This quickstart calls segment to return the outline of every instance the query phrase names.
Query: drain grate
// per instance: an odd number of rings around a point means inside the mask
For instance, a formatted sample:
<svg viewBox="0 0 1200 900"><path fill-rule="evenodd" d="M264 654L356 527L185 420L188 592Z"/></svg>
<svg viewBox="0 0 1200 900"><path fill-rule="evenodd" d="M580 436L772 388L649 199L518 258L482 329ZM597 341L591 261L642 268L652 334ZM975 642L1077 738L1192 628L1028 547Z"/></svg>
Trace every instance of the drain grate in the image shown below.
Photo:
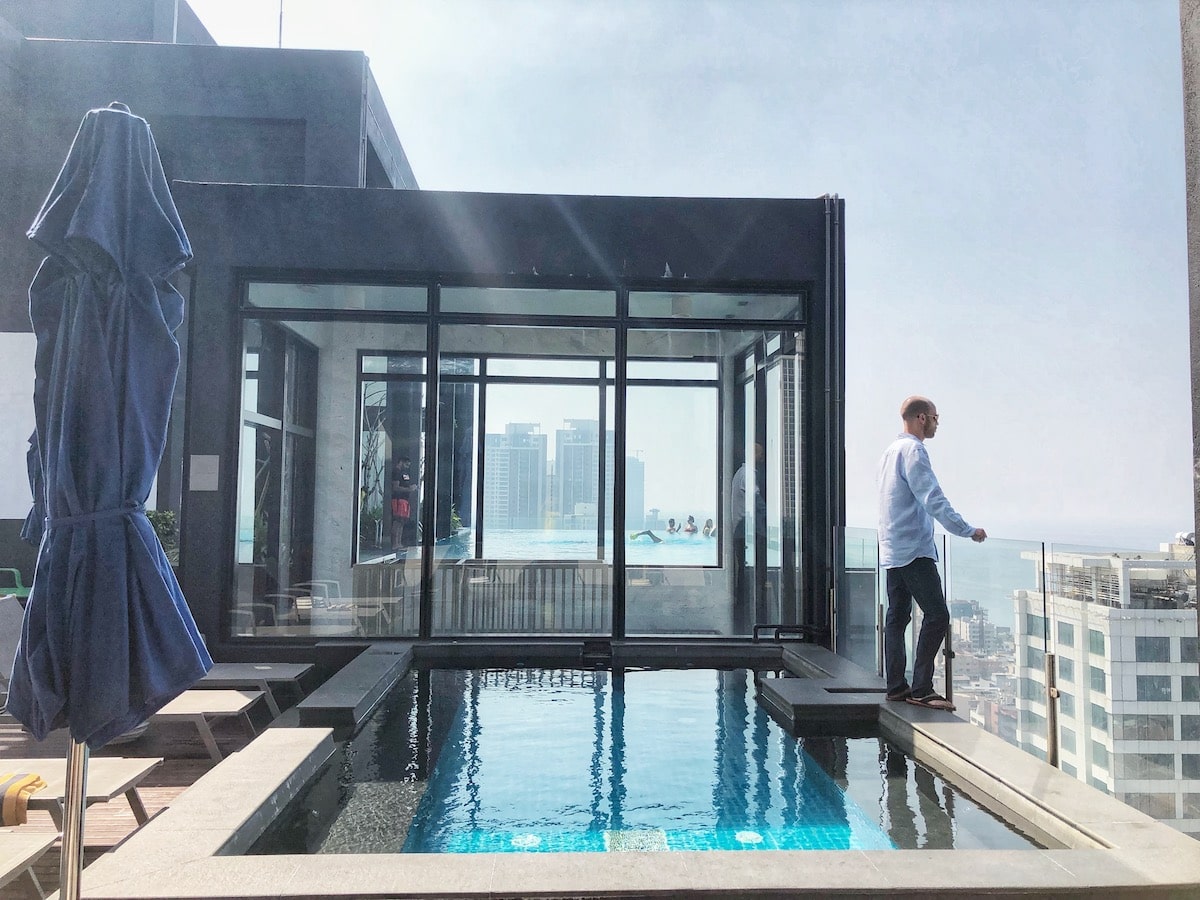
<svg viewBox="0 0 1200 900"><path fill-rule="evenodd" d="M666 833L660 829L646 829L642 830L610 830L605 832L605 849L611 852L634 851L642 852L665 851L669 850Z"/></svg>

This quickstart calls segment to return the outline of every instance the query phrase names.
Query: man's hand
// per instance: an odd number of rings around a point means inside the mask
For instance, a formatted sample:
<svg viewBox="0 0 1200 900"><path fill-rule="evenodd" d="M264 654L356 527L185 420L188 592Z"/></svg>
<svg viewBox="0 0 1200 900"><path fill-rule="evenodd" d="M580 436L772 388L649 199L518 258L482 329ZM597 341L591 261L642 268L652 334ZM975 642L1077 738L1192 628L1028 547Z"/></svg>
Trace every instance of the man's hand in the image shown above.
<svg viewBox="0 0 1200 900"><path fill-rule="evenodd" d="M970 537L974 542L981 543L985 541L987 537L987 534L985 530L981 528L976 528Z"/></svg>

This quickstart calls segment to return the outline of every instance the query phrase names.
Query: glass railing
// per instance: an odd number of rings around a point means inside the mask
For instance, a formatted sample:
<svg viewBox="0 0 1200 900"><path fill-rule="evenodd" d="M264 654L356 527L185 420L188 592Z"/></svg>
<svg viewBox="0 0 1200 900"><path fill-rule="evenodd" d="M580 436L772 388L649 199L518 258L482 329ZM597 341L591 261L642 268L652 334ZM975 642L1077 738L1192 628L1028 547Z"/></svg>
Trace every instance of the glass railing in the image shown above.
<svg viewBox="0 0 1200 900"><path fill-rule="evenodd" d="M1200 837L1200 642L1197 637L1195 547L1172 544L1155 551L990 539L983 544L939 535L940 570L951 616L946 646L937 663L934 685L957 704L957 715L1193 837ZM839 535L845 563L838 582L835 651L865 668L883 673L882 628L887 605L886 574L878 569L877 533L869 529L843 529ZM910 678L914 637L922 624L916 610L907 643Z"/></svg>
<svg viewBox="0 0 1200 900"><path fill-rule="evenodd" d="M841 529L837 539L841 542L843 565L839 575L836 595L838 599L835 615L835 643L840 655L869 670L880 671L882 664L880 637L881 619L880 601L883 596L878 563L878 539L875 530L860 528Z"/></svg>
<svg viewBox="0 0 1200 900"><path fill-rule="evenodd" d="M1018 675L1026 667L1042 667L1046 650L1043 601L1038 584L1043 548L1040 542L990 539L981 544L957 538L947 538L945 592L951 615L948 645L953 656L942 655L934 683L945 684L946 694L957 705L957 715L1045 759L1045 741L1020 743L1020 709L1017 698L1030 691ZM1028 723L1025 730L1040 733Z"/></svg>

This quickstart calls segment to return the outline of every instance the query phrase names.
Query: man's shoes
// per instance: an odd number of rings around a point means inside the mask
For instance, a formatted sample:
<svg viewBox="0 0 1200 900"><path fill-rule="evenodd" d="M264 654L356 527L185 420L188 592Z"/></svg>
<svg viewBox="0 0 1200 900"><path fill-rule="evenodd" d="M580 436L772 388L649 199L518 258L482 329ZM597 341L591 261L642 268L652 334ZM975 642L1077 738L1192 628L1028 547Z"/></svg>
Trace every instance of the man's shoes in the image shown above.
<svg viewBox="0 0 1200 900"><path fill-rule="evenodd" d="M945 711L953 711L957 708L950 701L938 694L932 692L921 697L911 696L906 698L908 703L927 708Z"/></svg>
<svg viewBox="0 0 1200 900"><path fill-rule="evenodd" d="M911 692L910 688L906 687L895 691L891 691L887 693L886 698L888 701L895 702L902 702L908 700L911 696Z"/></svg>

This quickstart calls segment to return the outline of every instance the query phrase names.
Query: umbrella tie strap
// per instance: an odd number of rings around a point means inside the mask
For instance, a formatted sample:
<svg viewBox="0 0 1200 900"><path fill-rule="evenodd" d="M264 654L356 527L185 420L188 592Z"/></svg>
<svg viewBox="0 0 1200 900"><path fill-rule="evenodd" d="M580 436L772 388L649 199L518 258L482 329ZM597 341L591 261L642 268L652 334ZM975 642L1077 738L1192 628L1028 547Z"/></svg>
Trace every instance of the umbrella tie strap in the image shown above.
<svg viewBox="0 0 1200 900"><path fill-rule="evenodd" d="M140 513L145 513L145 506L141 503L132 503L124 506L77 515L53 518L47 517L45 521L46 529L90 523L100 520L122 516L128 516Z"/></svg>

